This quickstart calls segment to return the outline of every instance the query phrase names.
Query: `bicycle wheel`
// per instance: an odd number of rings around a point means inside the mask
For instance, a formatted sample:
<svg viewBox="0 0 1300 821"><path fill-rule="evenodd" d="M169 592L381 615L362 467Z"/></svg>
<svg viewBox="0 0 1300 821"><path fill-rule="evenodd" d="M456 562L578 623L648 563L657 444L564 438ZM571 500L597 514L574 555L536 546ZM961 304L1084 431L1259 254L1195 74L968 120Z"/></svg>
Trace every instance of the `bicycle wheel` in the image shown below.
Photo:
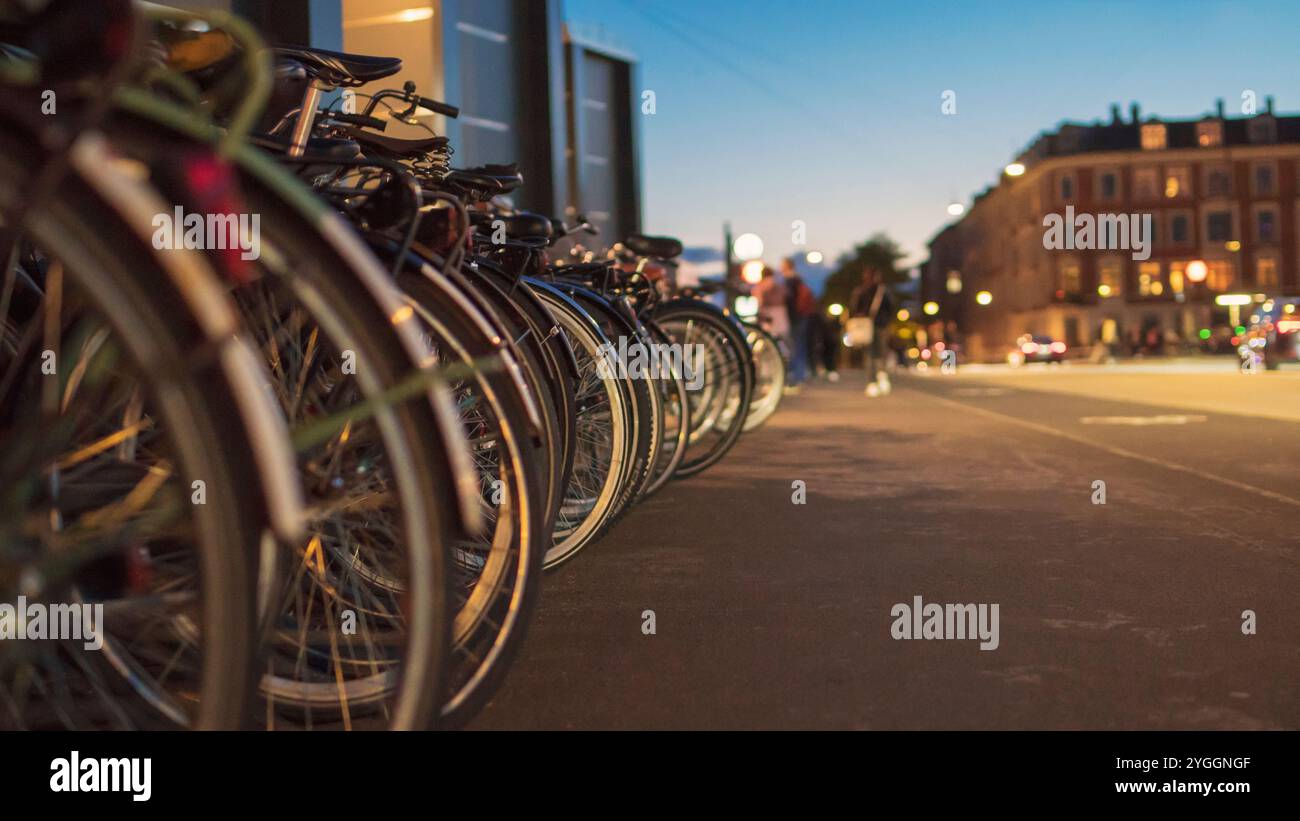
<svg viewBox="0 0 1300 821"><path fill-rule="evenodd" d="M583 287L560 281L556 285L569 294L598 325L609 340L612 347L605 359L607 365L617 365L614 369L624 389L632 413L628 440L627 473L623 480L614 508L604 528L612 527L639 497L647 483L662 442L662 408L654 377L653 348L643 328L634 324L600 295ZM630 367L631 363L616 361L627 350L629 359L635 359L639 353L644 364L643 370Z"/></svg>
<svg viewBox="0 0 1300 821"><path fill-rule="evenodd" d="M675 367L670 377L657 380L663 411L663 444L652 467L650 480L642 496L649 497L658 491L671 479L687 452L690 434L690 403L684 367ZM653 319L647 319L644 323L652 341L662 345L671 344L671 340Z"/></svg>
<svg viewBox="0 0 1300 821"><path fill-rule="evenodd" d="M752 351L756 378L753 398L749 406L743 429L747 432L764 424L778 408L782 399L786 381L786 360L776 340L763 329L753 325L746 325L747 340Z"/></svg>
<svg viewBox="0 0 1300 821"><path fill-rule="evenodd" d="M232 335L234 316L207 268L191 256L169 256L166 269L149 246L149 219L124 218L124 207L138 217L167 209L155 195L119 173L101 141L85 135L73 151L74 173L64 177L53 195L27 207L21 229L31 245L6 262L0 296L0 488L4 488L0 527L0 600L11 603L19 594L49 607L102 606L98 653L77 640L0 641L0 726L80 728L239 727L251 702L256 628L255 569L267 511L256 491L261 482L237 408L242 405L229 371L253 360ZM0 211L11 214L43 160L31 150L37 143L0 129ZM204 290L203 315L192 313L188 299Z"/></svg>
<svg viewBox="0 0 1300 821"><path fill-rule="evenodd" d="M615 507L627 468L632 413L625 385L612 374L602 374L600 366L609 340L579 305L561 291L546 283L529 280L529 284L554 316L573 351L578 364L578 377L575 390L575 455L573 469L543 564L548 570L571 559L600 536Z"/></svg>
<svg viewBox="0 0 1300 821"><path fill-rule="evenodd" d="M276 591L268 599L261 719L266 727L414 729L435 722L447 659L449 635L447 541L457 502L457 475L446 445L451 433L436 410L451 399L441 388L430 398L421 368L429 354L397 289L353 231L288 176L251 151L237 155L234 170L246 209L262 217L256 279L233 291L247 335L256 345L297 445L298 480L308 499L307 536L284 550L275 569L264 569ZM187 154L208 135L188 133L119 111L109 126L118 145L144 162Z"/></svg>
<svg viewBox="0 0 1300 821"><path fill-rule="evenodd" d="M678 299L661 304L654 309L652 316L673 341L693 351L700 373L686 375L689 381L698 382L698 389L689 391L691 432L689 439L689 452L676 471L676 476L683 477L697 474L720 460L738 440L753 391L754 377L753 360L742 330L731 315L711 304L692 299Z"/></svg>

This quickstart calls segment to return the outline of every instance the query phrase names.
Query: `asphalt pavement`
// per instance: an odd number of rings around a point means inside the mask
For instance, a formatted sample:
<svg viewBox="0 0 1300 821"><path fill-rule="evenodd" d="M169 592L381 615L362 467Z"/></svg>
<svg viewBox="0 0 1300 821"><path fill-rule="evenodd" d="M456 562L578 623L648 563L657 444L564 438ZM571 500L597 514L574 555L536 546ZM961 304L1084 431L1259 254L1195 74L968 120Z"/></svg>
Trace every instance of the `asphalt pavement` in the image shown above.
<svg viewBox="0 0 1300 821"><path fill-rule="evenodd" d="M628 514L606 539L545 578L540 608L525 646L501 692L476 721L475 728L1241 729L1300 728L1300 423L1283 412L1255 413L1236 393L1261 390L1270 402L1300 401L1300 383L1292 374L1229 374L1180 369L1149 373L1080 367L1052 371L981 369L898 377L891 396L867 399L860 374L806 388L705 475L675 483ZM895 607L924 603L998 605L998 647L982 650L980 639L904 640Z"/></svg>

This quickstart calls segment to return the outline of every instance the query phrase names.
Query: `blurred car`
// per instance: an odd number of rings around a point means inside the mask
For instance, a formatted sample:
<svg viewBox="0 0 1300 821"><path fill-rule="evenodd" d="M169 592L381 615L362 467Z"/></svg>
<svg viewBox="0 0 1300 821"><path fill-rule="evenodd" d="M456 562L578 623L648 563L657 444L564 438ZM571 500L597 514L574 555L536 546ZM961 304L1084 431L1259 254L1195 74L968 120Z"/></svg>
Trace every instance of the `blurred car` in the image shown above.
<svg viewBox="0 0 1300 821"><path fill-rule="evenodd" d="M1269 299L1257 307L1251 317L1251 323L1242 343L1260 352L1266 368L1275 371L1282 363L1300 361L1300 311L1296 308L1300 301L1293 297L1278 297Z"/></svg>
<svg viewBox="0 0 1300 821"><path fill-rule="evenodd" d="M1007 362L1013 366L1033 363L1060 363L1064 360L1067 347L1065 343L1046 336L1025 334L1017 340L1016 348L1007 354Z"/></svg>

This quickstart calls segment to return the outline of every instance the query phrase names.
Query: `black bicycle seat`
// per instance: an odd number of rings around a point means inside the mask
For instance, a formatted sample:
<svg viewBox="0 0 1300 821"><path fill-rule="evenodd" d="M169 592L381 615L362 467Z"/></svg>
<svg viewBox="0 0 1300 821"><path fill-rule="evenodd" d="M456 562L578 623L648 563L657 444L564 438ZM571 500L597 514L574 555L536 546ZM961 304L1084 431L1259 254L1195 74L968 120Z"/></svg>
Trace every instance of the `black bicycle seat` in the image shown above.
<svg viewBox="0 0 1300 821"><path fill-rule="evenodd" d="M402 69L402 61L398 58L349 54L313 48L295 47L276 47L275 55L300 62L311 76L332 87L353 87L394 75Z"/></svg>
<svg viewBox="0 0 1300 821"><path fill-rule="evenodd" d="M506 237L510 239L526 240L531 239L550 239L552 235L552 224L548 217L531 212L518 212L508 215L479 211L472 211L470 220L485 231L490 232L493 228L495 222L499 221L504 224Z"/></svg>
<svg viewBox="0 0 1300 821"><path fill-rule="evenodd" d="M448 138L441 136L433 136L425 138L409 139L394 138L373 132L355 128L344 128L343 133L363 146L394 158L403 159L415 158L446 147L449 142Z"/></svg>
<svg viewBox="0 0 1300 821"><path fill-rule="evenodd" d="M453 170L447 177L447 182L484 197L489 197L510 193L523 184L522 176L518 171L516 164L498 165L491 164L469 169Z"/></svg>
<svg viewBox="0 0 1300 821"><path fill-rule="evenodd" d="M683 251L682 243L677 239L669 237L661 237L638 234L632 234L623 243L628 249L641 256L654 257L667 260L675 258L681 255Z"/></svg>

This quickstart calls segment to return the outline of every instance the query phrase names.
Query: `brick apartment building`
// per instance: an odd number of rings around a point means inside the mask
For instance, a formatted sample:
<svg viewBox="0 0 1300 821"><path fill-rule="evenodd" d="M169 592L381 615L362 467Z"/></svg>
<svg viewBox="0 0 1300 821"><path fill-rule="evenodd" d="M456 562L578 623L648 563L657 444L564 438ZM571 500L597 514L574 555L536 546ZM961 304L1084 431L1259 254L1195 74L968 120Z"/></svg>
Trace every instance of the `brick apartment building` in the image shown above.
<svg viewBox="0 0 1300 821"><path fill-rule="evenodd" d="M1271 96L1254 116L1225 117L1221 100L1215 113L1196 120L1143 120L1135 103L1126 122L1114 105L1110 123L1066 124L1039 136L994 185L979 195L964 217L941 230L929 243L930 258L923 267L922 300L939 302L936 324L955 323L971 360L999 360L1012 350L1016 338L1025 333L1048 335L1080 352L1103 338L1142 336L1151 328L1191 345L1201 329L1227 326L1229 311L1214 301L1219 294L1280 296L1300 294L1300 187L1300 116L1276 116ZM1075 214L1150 214L1153 237L1148 260L1135 260L1131 251L1046 249L1044 219L1048 214L1064 214L1071 205ZM992 298L982 305L975 297L985 290Z"/></svg>

